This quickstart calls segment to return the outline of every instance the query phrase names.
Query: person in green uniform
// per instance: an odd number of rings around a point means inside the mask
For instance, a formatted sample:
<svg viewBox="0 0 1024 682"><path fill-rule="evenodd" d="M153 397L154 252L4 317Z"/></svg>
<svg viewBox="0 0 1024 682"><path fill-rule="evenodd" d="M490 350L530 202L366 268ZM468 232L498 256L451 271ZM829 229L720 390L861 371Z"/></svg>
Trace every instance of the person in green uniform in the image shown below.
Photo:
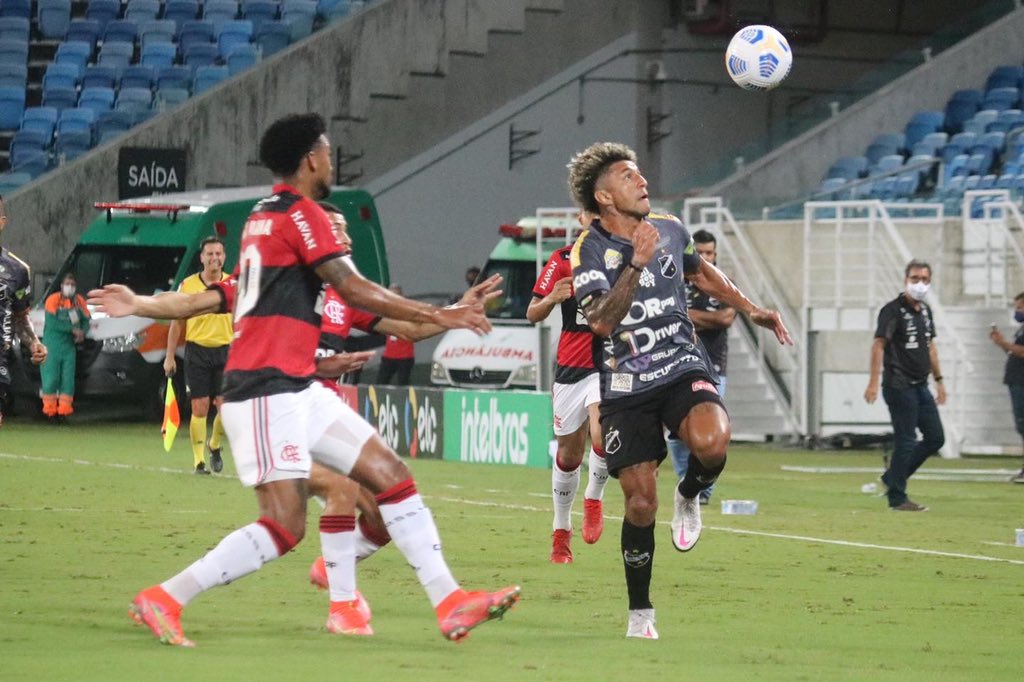
<svg viewBox="0 0 1024 682"><path fill-rule="evenodd" d="M49 352L47 359L41 366L42 399L44 415L53 420L61 419L73 413L76 363L76 346L82 342L89 329L90 318L85 299L77 293L77 281L74 273L66 273L62 280L60 290L51 294L45 301L45 321L43 341Z"/></svg>

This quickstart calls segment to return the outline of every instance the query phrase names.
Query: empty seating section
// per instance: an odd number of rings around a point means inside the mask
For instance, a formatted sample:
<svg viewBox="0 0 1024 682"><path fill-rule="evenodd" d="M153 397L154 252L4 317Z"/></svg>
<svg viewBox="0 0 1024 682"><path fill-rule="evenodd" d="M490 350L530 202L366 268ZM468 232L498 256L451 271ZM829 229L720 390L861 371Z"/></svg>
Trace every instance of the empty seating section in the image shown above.
<svg viewBox="0 0 1024 682"><path fill-rule="evenodd" d="M155 114L177 106L310 35L316 28L348 15L369 3L351 0L74 0L0 0L0 172L0 193L20 186L50 169L120 135ZM1020 114L1019 89L1023 74L1002 75L989 94L1005 111ZM1009 128L1024 119L1009 117L992 122ZM983 100L962 107L973 116ZM866 172L858 166L856 176Z"/></svg>
<svg viewBox="0 0 1024 682"><path fill-rule="evenodd" d="M813 194L814 199L872 198L898 202L917 201L942 202L948 212L960 212L964 192L975 189L1007 189L1018 199L1024 198L1024 65L1006 65L995 68L987 78L983 89L965 89L952 92L942 111L920 111L910 118L902 132L880 134L865 148L863 156L844 156L834 162Z"/></svg>

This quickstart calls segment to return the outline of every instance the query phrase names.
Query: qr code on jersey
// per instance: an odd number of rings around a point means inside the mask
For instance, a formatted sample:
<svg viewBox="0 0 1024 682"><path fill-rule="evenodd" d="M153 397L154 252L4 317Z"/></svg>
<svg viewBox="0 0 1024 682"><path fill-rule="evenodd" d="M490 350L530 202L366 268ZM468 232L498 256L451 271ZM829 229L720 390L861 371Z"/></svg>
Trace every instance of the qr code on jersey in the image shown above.
<svg viewBox="0 0 1024 682"><path fill-rule="evenodd" d="M610 390L617 392L629 392L632 390L633 380L633 375L626 373L613 373L611 376L611 383Z"/></svg>

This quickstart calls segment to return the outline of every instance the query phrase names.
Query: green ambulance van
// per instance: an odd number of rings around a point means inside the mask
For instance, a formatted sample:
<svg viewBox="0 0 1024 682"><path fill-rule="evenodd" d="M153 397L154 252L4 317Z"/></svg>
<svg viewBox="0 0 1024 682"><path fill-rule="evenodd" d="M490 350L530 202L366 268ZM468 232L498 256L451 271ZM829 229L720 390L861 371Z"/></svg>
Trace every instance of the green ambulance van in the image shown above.
<svg viewBox="0 0 1024 682"><path fill-rule="evenodd" d="M80 293L111 283L125 284L143 295L175 290L182 279L202 269L198 259L200 241L212 235L224 239L226 250L225 271L230 273L236 265L242 227L256 201L271 194L270 186L196 191L96 204L97 213L42 295L30 315L37 333L42 336L44 316L42 301L59 286L64 273L75 272ZM126 401L141 407L147 415L158 415L162 409L164 381L162 365L166 352L168 322L136 317L110 318L94 312L88 336L80 348L77 365L76 400ZM390 282L382 231L373 199L363 190L336 187L327 200L338 206L346 216L353 241L353 256L362 274L386 286ZM22 405L30 405L38 397L39 369L21 361L15 373L15 391ZM183 399L184 389L177 393Z"/></svg>

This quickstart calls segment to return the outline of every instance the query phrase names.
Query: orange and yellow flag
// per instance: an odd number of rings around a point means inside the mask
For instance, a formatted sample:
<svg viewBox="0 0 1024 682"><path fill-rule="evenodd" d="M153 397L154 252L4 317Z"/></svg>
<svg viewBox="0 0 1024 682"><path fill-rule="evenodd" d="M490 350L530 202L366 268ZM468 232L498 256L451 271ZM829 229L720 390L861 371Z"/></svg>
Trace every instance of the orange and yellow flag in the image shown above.
<svg viewBox="0 0 1024 682"><path fill-rule="evenodd" d="M180 424L180 416L172 379L168 377L165 395L165 406L163 420L161 430L165 451L170 451L172 445Z"/></svg>

